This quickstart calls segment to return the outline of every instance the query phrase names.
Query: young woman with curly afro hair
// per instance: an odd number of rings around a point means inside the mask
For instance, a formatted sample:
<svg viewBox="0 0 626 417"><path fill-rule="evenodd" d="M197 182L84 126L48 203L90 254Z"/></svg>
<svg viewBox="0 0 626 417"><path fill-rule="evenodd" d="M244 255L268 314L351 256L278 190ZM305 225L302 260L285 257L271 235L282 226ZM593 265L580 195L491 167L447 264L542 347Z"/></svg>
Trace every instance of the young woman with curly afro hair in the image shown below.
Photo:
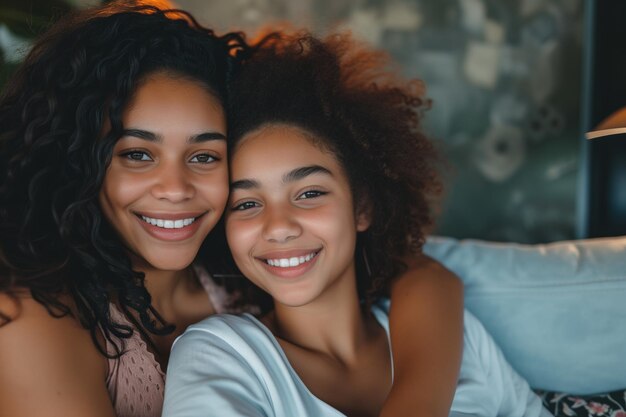
<svg viewBox="0 0 626 417"><path fill-rule="evenodd" d="M227 308L228 295L217 276L225 242L222 234L214 232L227 203L228 183L225 109L238 106L230 103L230 89L242 60L254 51L237 32L219 36L197 24L189 14L146 6L134 7L117 2L82 11L62 19L38 40L0 96L0 386L0 416L159 416L162 408L164 375L173 341L189 324ZM392 341L396 361L407 369L421 368L441 395L432 401L433 407L444 409L451 396L460 358L461 284L452 274L431 260L407 255L408 270L392 285L392 326L399 329ZM413 374L399 372L387 407L416 400L406 387L413 385ZM426 310L432 318L412 321Z"/></svg>
<svg viewBox="0 0 626 417"><path fill-rule="evenodd" d="M341 35L332 35L322 40L306 33L284 34L267 38L243 67L232 88L229 130L230 197L226 210L225 232L237 270L246 278L237 282L238 304L260 306L259 315L217 314L189 327L173 346L169 364L163 416L168 417L195 415L229 417L295 416L299 417L409 415L541 416L545 412L538 397L508 363L480 323L468 311L463 314L463 355L459 380L448 378L446 366L434 371L428 361L441 365L441 352L423 350L410 352L390 347L406 336L411 321L431 321L444 336L456 330L456 322L442 323L440 316L447 307L456 314L457 302L455 293L437 295L425 288L421 306L400 325L389 320L389 296L408 256L418 256L425 238L425 228L432 223L429 199L439 191L436 151L420 129L424 90L420 82L404 82L389 71L384 56ZM412 404L393 401L392 382L414 378L401 394L420 399ZM416 367L406 367L398 359L405 354L420 355ZM412 329L418 338L430 337L428 326ZM391 309L398 298L391 294ZM448 342L457 343L455 332Z"/></svg>

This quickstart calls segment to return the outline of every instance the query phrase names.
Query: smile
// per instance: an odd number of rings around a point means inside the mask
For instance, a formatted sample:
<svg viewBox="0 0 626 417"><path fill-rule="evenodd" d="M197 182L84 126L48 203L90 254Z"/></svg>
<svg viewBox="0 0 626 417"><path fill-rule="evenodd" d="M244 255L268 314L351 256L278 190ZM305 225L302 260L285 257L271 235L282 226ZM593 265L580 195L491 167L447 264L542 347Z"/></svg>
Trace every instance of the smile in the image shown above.
<svg viewBox="0 0 626 417"><path fill-rule="evenodd" d="M320 252L316 251L303 256L286 258L270 259L265 259L265 262L271 266L285 268L295 267L310 261Z"/></svg>
<svg viewBox="0 0 626 417"><path fill-rule="evenodd" d="M167 229L180 229L189 225L193 223L197 218L195 217L174 220L170 219L163 219L153 218L142 215L139 217L145 222L157 227Z"/></svg>

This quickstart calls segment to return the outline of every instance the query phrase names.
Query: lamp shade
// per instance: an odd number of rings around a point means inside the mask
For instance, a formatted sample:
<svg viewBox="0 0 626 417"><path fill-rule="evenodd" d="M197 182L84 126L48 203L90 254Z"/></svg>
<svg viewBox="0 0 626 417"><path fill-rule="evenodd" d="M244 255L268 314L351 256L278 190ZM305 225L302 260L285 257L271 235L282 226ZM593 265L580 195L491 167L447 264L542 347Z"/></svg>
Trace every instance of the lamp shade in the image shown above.
<svg viewBox="0 0 626 417"><path fill-rule="evenodd" d="M596 126L593 130L586 133L586 139L593 139L606 136L626 133L626 107L622 107L622 108L613 113Z"/></svg>
<svg viewBox="0 0 626 417"><path fill-rule="evenodd" d="M588 180L588 230L588 237L597 237L626 235L626 106L615 112L598 124L594 130L587 132L586 137L593 140L587 143L584 149L589 160L587 176Z"/></svg>

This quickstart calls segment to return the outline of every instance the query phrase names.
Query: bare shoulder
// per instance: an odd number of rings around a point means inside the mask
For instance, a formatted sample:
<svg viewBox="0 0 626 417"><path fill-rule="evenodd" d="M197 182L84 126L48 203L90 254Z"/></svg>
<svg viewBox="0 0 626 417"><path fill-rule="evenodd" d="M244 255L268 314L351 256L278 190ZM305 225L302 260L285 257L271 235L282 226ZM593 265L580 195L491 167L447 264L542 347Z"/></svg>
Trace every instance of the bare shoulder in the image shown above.
<svg viewBox="0 0 626 417"><path fill-rule="evenodd" d="M72 416L76 415L113 416L108 413L100 414L96 406L112 412L106 389L105 379L107 368L106 358L100 354L92 340L88 330L84 329L76 319L70 316L55 319L45 307L27 295L21 294L15 297L0 293L0 311L10 319L0 326L0 384L3 388L0 392L0 415L22 416L31 415L46 416L59 415ZM81 398L92 402L88 409L83 407Z"/></svg>
<svg viewBox="0 0 626 417"><path fill-rule="evenodd" d="M438 261L426 255L420 254L403 259L403 261L408 267L406 271L395 279L392 285L392 297L400 297L404 294L422 298L437 297L443 297L452 302L462 302L463 288L463 284L460 278Z"/></svg>
<svg viewBox="0 0 626 417"><path fill-rule="evenodd" d="M404 260L408 267L405 271L394 280L391 287L391 303L390 316L392 328L396 325L409 326L411 322L416 328L424 330L435 326L457 333L462 328L463 306L463 283L456 275L439 262L425 255L420 255Z"/></svg>
<svg viewBox="0 0 626 417"><path fill-rule="evenodd" d="M17 293L14 297L3 293L0 296L0 311L9 318L0 328L0 350L11 349L19 343L18 352L27 352L32 349L36 350L40 344L52 351L61 347L62 352L68 350L72 351L95 350L95 346L91 342L87 348L85 341L90 339L89 332L81 326L79 322L73 317L67 316L59 318L55 317L41 304L25 293Z"/></svg>

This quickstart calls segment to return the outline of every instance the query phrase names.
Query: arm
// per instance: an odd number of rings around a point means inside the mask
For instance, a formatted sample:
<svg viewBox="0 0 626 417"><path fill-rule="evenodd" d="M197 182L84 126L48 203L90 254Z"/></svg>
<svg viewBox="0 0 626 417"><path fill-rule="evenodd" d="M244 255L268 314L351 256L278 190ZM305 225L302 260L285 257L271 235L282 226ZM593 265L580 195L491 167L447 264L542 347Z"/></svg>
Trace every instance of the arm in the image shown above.
<svg viewBox="0 0 626 417"><path fill-rule="evenodd" d="M407 260L408 270L394 281L391 291L390 326L391 341L394 359L394 384L380 414L381 417L400 416L409 416L447 417L453 399L462 357L463 329L463 286L461 281L451 272L431 258L422 255L417 258Z"/></svg>
<svg viewBox="0 0 626 417"><path fill-rule="evenodd" d="M29 298L22 298L18 312L15 303L4 294L0 294L0 309L5 312L12 310L13 320L0 327L0 411L0 415L14 417L49 416L79 417L77 416L114 417L114 412L105 383L106 371L106 360L97 350L88 332L80 326L76 320L70 317L53 318L42 305Z"/></svg>

